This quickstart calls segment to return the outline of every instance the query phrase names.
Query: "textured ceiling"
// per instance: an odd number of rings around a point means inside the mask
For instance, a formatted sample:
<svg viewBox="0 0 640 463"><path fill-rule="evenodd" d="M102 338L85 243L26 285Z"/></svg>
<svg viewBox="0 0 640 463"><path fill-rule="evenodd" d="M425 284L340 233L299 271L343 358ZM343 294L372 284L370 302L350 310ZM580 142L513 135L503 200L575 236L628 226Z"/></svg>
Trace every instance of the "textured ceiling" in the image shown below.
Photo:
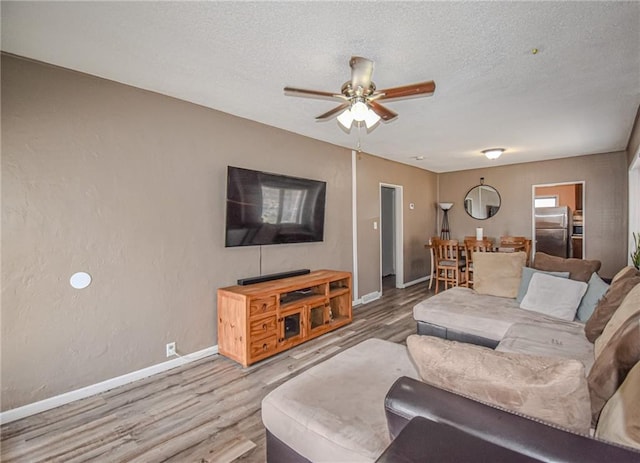
<svg viewBox="0 0 640 463"><path fill-rule="evenodd" d="M333 102L283 96L284 85L337 92L350 75L348 60L354 54L376 61L373 79L379 89L427 80L437 81L435 96L386 103L401 116L360 136L363 151L438 172L605 152L625 150L640 99L640 2L627 2L255 2L2 2L2 50L165 94L351 149L359 143L357 129L345 134L334 120L316 123L314 117L332 108ZM508 149L498 161L487 161L479 150L497 146Z"/></svg>

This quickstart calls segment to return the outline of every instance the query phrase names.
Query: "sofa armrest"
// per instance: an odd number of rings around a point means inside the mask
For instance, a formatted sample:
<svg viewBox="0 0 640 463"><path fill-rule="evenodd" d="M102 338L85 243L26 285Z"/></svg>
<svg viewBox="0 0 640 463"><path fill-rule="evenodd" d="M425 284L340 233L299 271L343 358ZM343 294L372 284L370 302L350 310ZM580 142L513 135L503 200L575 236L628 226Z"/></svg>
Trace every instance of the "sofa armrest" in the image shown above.
<svg viewBox="0 0 640 463"><path fill-rule="evenodd" d="M639 461L640 452L570 432L558 427L450 392L407 377L401 377L392 386L385 399L385 411L391 437L395 438L411 419L416 416L421 416L435 422L442 423L484 440L522 454L546 461L568 462Z"/></svg>

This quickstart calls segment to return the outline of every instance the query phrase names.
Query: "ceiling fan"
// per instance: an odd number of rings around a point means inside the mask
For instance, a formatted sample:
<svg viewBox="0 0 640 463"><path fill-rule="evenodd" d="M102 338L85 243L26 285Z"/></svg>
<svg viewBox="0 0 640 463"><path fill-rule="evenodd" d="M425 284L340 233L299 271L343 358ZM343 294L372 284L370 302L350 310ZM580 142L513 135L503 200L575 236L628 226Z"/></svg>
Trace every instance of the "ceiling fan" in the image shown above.
<svg viewBox="0 0 640 463"><path fill-rule="evenodd" d="M368 130L380 121L388 122L396 118L398 114L382 105L379 101L414 97L431 96L435 90L435 81L429 81L381 90L377 90L373 81L371 80L374 62L366 58L354 56L350 59L349 64L351 68L351 80L344 83L339 94L335 93L289 87L284 88L285 94L291 96L325 99L333 100L338 99L343 101L340 105L321 115L316 117L316 120L326 120L336 116L338 120L346 129L350 129L354 120L359 123L364 122Z"/></svg>

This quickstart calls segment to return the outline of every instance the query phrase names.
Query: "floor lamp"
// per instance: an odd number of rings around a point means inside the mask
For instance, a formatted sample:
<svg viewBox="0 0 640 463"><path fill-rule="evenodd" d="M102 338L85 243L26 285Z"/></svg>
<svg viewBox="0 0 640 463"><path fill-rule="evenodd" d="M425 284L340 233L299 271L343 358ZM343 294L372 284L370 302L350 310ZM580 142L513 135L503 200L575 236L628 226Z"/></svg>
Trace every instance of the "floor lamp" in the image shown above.
<svg viewBox="0 0 640 463"><path fill-rule="evenodd" d="M442 209L443 213L443 217L441 229L440 238L444 240L450 240L450 233L448 216L448 212L452 207L454 203L446 203L442 202L437 205Z"/></svg>

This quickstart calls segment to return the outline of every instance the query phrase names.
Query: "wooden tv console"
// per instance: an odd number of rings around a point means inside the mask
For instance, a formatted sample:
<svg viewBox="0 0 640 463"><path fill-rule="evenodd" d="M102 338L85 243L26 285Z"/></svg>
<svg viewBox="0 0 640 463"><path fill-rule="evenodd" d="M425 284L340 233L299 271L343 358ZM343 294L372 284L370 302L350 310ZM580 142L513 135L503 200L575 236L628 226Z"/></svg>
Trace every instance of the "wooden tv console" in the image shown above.
<svg viewBox="0 0 640 463"><path fill-rule="evenodd" d="M244 286L233 286L219 289L217 294L218 308L218 345L219 353L242 364L244 367L350 323L352 319L352 277L350 272L326 270L318 270L308 274Z"/></svg>

